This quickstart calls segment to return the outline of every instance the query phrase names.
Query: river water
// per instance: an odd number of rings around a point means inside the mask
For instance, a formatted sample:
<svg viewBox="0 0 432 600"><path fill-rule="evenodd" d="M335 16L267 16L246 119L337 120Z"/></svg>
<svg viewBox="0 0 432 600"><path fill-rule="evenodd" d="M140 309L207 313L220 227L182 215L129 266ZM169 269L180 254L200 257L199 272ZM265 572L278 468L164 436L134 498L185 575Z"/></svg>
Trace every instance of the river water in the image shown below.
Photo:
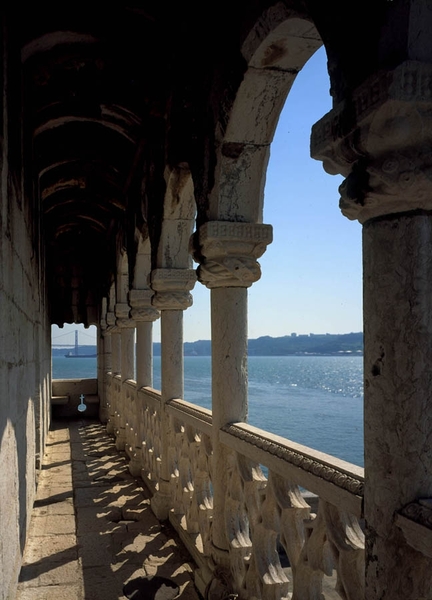
<svg viewBox="0 0 432 600"><path fill-rule="evenodd" d="M252 356L248 360L249 383L249 408L248 423L363 467L363 358L358 356L329 357L325 356L304 356L264 357ZM211 409L211 357L185 357L185 400ZM87 378L96 376L96 358L75 358L53 357L53 378ZM160 390L160 356L154 358L154 387Z"/></svg>

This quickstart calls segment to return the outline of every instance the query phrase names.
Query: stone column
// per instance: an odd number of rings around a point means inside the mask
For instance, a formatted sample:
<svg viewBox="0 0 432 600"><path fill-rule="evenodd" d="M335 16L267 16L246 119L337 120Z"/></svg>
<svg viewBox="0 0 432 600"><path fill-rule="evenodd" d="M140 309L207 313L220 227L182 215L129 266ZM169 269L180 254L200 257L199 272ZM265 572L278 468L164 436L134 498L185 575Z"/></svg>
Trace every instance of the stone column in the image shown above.
<svg viewBox="0 0 432 600"><path fill-rule="evenodd" d="M121 343L120 371L122 382L134 378L134 349L135 327L135 322L130 317L130 313L131 307L126 303L117 303L115 307L116 322L116 326L120 329Z"/></svg>
<svg viewBox="0 0 432 600"><path fill-rule="evenodd" d="M131 315L136 324L136 357L135 361L136 381L137 391L144 387L152 387L153 381L153 321L160 317L159 311L151 305L153 291L149 289L134 289L129 292L129 302L132 308ZM140 476L142 469L142 443L145 437L143 430L143 408L140 402L141 396L137 394L137 404L136 409L137 421L134 428L134 443L130 450L130 457L129 470L133 476Z"/></svg>
<svg viewBox="0 0 432 600"><path fill-rule="evenodd" d="M109 388L108 399L108 411L107 432L114 435L115 425L115 409L117 400L114 396L114 392L112 379L116 373L120 373L120 349L119 345L120 341L120 333L115 325L115 313L109 310L106 315L105 343L108 344L109 352L109 361L106 365L106 389ZM110 382L108 384L108 373L111 378Z"/></svg>
<svg viewBox="0 0 432 600"><path fill-rule="evenodd" d="M153 383L153 322L160 317L160 312L155 308L151 304L154 292L151 290L135 289L130 291L129 296L129 302L132 308L131 315L136 324L136 375L137 389L144 387L152 387Z"/></svg>
<svg viewBox="0 0 432 600"><path fill-rule="evenodd" d="M106 299L103 305L102 316L100 324L98 343L98 393L100 402L99 413L99 417L102 423L108 423L109 418L108 377L112 370L111 341L111 334L109 330L106 317Z"/></svg>
<svg viewBox="0 0 432 600"><path fill-rule="evenodd" d="M167 518L171 503L169 486L171 471L171 465L169 461L169 420L165 405L170 399L183 397L184 374L183 369L183 311L192 305L192 297L190 291L196 282L196 272L191 269L157 269L151 272L150 284L155 293L152 302L154 307L161 311L161 377L162 381L161 392L162 399L161 414L161 472L158 491L153 497L151 502L152 510L158 518L163 520Z"/></svg>
<svg viewBox="0 0 432 600"><path fill-rule="evenodd" d="M130 306L126 303L117 303L115 306L116 326L120 331L120 373L122 385L121 399L121 403L118 409L120 416L116 433L116 448L119 450L124 450L127 439L127 433L126 429L128 420L134 418L130 413L130 408L127 404L124 386L124 382L134 378L134 347L135 325L134 321L130 317Z"/></svg>
<svg viewBox="0 0 432 600"><path fill-rule="evenodd" d="M111 345L112 367L112 372L113 376L120 375L121 371L121 340L120 329L116 325L116 317L114 312L107 312L107 324L109 328L111 335Z"/></svg>
<svg viewBox="0 0 432 600"><path fill-rule="evenodd" d="M322 160L327 171L343 173L347 178L340 188L342 212L351 219L358 219L363 225L364 313L365 502L366 534L366 600L381 600L386 597L396 600L432 598L432 560L420 551L415 550L398 526L400 514L432 497L432 401L432 381L431 372L432 348L432 66L408 62L387 73L381 73L365 83L354 95L350 115L338 106L314 127L312 148L314 156ZM421 538L428 530L418 525L416 537Z"/></svg>
<svg viewBox="0 0 432 600"><path fill-rule="evenodd" d="M212 541L216 551L226 552L229 547L226 525L228 517L225 513L225 506L228 457L229 452L219 441L219 430L226 424L238 421L246 421L248 409L247 346L247 288L260 278L261 272L257 259L264 253L267 246L272 240L272 229L270 225L211 221L201 227L194 242L195 258L200 264L198 271L198 280L211 289L212 370L213 455L213 475L212 480L214 499L214 506L212 530Z"/></svg>

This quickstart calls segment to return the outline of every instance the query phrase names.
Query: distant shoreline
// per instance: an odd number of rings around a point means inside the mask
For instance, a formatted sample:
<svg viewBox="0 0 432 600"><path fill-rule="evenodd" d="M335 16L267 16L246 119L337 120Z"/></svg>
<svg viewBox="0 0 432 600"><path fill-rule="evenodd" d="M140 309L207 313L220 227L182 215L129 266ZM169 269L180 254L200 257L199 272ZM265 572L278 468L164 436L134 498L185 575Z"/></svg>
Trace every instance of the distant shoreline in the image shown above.
<svg viewBox="0 0 432 600"><path fill-rule="evenodd" d="M268 336L248 340L248 356L255 356L363 356L363 332L343 334L318 334L300 335L294 334L275 338ZM197 342L184 342L184 356L211 356L211 340L199 340ZM96 345L82 345L79 350L84 354L91 354L96 352ZM52 348L52 356L64 356L65 348ZM161 342L155 342L153 346L155 356L159 356L161 351Z"/></svg>

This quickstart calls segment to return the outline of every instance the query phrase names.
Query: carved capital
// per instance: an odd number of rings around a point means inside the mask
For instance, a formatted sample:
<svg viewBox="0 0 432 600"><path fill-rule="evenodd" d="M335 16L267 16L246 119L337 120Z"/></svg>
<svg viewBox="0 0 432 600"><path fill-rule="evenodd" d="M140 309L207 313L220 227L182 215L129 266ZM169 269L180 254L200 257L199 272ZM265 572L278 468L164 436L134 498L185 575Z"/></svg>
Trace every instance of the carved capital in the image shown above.
<svg viewBox="0 0 432 600"><path fill-rule="evenodd" d="M362 223L379 216L416 210L432 210L432 65L407 60L392 71L376 73L354 92L350 103L344 103L331 111L312 128L311 154L315 158L323 161L324 170L332 174L340 173L346 177L339 189L341 195L340 206L342 213L350 219L357 219Z"/></svg>
<svg viewBox="0 0 432 600"><path fill-rule="evenodd" d="M197 271L199 281L209 288L228 287L248 287L260 278L261 274L260 264L256 261L265 251L267 246L272 240L272 229L271 225L217 221L209 221L202 226L193 240L194 259L201 264Z"/></svg>
<svg viewBox="0 0 432 600"><path fill-rule="evenodd" d="M191 306L193 302L192 295L188 292L194 287L196 280L196 272L191 269L156 269L150 273L150 286L155 293L152 299L152 305L159 310L184 310Z"/></svg>
<svg viewBox="0 0 432 600"><path fill-rule="evenodd" d="M122 328L128 328L135 327L135 323L130 317L130 308L129 304L125 303L117 303L115 306L115 315L116 319L115 322L117 327Z"/></svg>
<svg viewBox="0 0 432 600"><path fill-rule="evenodd" d="M152 322L156 320L160 317L160 312L152 306L152 298L154 294L153 290L147 289L134 289L129 292L129 303L132 308L131 312L131 316L134 321L143 321Z"/></svg>
<svg viewBox="0 0 432 600"><path fill-rule="evenodd" d="M104 330L102 335L115 333L117 330L115 313L112 311L108 311L106 314L106 322L107 326L105 330Z"/></svg>

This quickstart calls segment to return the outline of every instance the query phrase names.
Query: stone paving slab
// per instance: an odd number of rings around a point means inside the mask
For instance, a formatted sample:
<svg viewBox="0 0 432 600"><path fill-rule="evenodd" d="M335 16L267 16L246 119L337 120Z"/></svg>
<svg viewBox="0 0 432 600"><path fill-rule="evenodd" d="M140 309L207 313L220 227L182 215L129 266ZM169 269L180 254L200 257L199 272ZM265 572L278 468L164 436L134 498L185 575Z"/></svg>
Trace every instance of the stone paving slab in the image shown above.
<svg viewBox="0 0 432 600"><path fill-rule="evenodd" d="M128 471L125 455L116 451L113 440L99 422L81 421L55 422L49 435L23 560L16 600L126 600L122 586L136 578L157 575L173 579L181 590L178 598L184 600L199 600L200 596L193 585L193 565L172 527L158 522L151 510L149 492Z"/></svg>

